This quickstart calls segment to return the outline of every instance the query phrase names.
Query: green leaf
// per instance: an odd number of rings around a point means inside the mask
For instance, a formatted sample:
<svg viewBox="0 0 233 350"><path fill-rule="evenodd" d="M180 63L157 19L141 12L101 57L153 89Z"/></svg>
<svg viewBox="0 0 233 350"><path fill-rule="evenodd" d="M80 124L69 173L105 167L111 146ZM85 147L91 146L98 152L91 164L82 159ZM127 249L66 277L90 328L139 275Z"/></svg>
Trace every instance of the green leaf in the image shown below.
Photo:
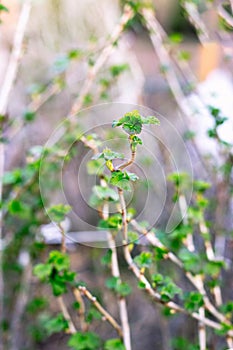
<svg viewBox="0 0 233 350"><path fill-rule="evenodd" d="M68 342L68 346L75 350L99 350L100 348L100 340L99 336L95 333L91 332L84 332L86 333L80 332L78 332L71 336L71 337Z"/></svg>
<svg viewBox="0 0 233 350"><path fill-rule="evenodd" d="M112 250L110 249L108 249L104 256L101 258L101 264L103 265L107 265L107 266L111 264L112 254Z"/></svg>
<svg viewBox="0 0 233 350"><path fill-rule="evenodd" d="M110 67L110 71L113 77L117 77L118 76L122 73L129 69L129 65L127 64L120 64L118 65L113 65Z"/></svg>
<svg viewBox="0 0 233 350"><path fill-rule="evenodd" d="M220 273L222 268L224 268L225 264L224 261L209 261L205 264L204 269L205 274L206 274L214 278L216 278L218 277Z"/></svg>
<svg viewBox="0 0 233 350"><path fill-rule="evenodd" d="M151 124L160 125L160 123L159 119L154 116L148 116L145 118L146 117L141 117L143 125L144 124Z"/></svg>
<svg viewBox="0 0 233 350"><path fill-rule="evenodd" d="M115 276L108 278L105 283L106 287L112 290L115 290L119 280L119 277L113 277Z"/></svg>
<svg viewBox="0 0 233 350"><path fill-rule="evenodd" d="M131 294L132 290L128 283L124 282L120 282L122 283L117 283L115 291L121 296L124 297L130 294Z"/></svg>
<svg viewBox="0 0 233 350"><path fill-rule="evenodd" d="M67 328L68 330L68 322L65 320L63 315L62 314L58 314L56 317L49 319L44 322L44 327L48 336L49 336L55 333L60 333L58 332L65 331Z"/></svg>
<svg viewBox="0 0 233 350"><path fill-rule="evenodd" d="M104 160L102 159L93 159L88 162L87 163L87 171L89 175L101 175L103 173L104 167Z"/></svg>
<svg viewBox="0 0 233 350"><path fill-rule="evenodd" d="M28 122L30 122L34 120L36 116L36 113L32 111L28 110L26 110L23 115L23 119Z"/></svg>
<svg viewBox="0 0 233 350"><path fill-rule="evenodd" d="M122 224L122 218L121 214L114 214L116 215L111 215L108 219L104 220L100 220L99 225L100 228L113 229L119 230L121 228Z"/></svg>
<svg viewBox="0 0 233 350"><path fill-rule="evenodd" d="M50 275L52 271L52 266L49 264L37 264L34 268L33 272L35 276L39 278L41 280L46 280Z"/></svg>
<svg viewBox="0 0 233 350"><path fill-rule="evenodd" d="M96 186L94 186L93 190L97 197L102 200L114 201L118 201L119 197L117 192L116 192L112 189L108 187Z"/></svg>
<svg viewBox="0 0 233 350"><path fill-rule="evenodd" d="M112 151L111 149L107 148L106 147L103 151L92 158L93 159L95 160L96 159L104 158L106 160L123 159L124 159L124 154Z"/></svg>
<svg viewBox="0 0 233 350"><path fill-rule="evenodd" d="M141 252L140 255L139 255L134 258L134 262L138 265L139 268L146 268L150 267L150 266L152 263L152 253L150 252Z"/></svg>
<svg viewBox="0 0 233 350"><path fill-rule="evenodd" d="M97 310L96 309L95 307L91 307L88 312L86 317L86 321L89 323L91 323L94 319L99 320L103 319L102 318L102 314Z"/></svg>
<svg viewBox="0 0 233 350"><path fill-rule="evenodd" d="M69 205L59 204L57 205L55 205L49 208L48 213L49 217L55 222L62 222L65 218L66 215L71 211L71 207Z"/></svg>
<svg viewBox="0 0 233 350"><path fill-rule="evenodd" d="M106 341L104 345L104 350L125 350L125 347L121 339L110 339Z"/></svg>
<svg viewBox="0 0 233 350"><path fill-rule="evenodd" d="M195 253L189 251L185 248L183 248L179 253L179 257L182 262L183 262L185 270L196 274L200 273L202 270L202 264L200 260L200 257Z"/></svg>
<svg viewBox="0 0 233 350"><path fill-rule="evenodd" d="M62 253L59 251L57 251L55 250L50 252L48 262L50 264L54 267L55 267L57 271L60 271L69 269L70 265L69 255Z"/></svg>
<svg viewBox="0 0 233 350"><path fill-rule="evenodd" d="M195 192L203 193L212 186L211 185L211 184L207 182L199 180L197 180L193 182L193 188Z"/></svg>
<svg viewBox="0 0 233 350"><path fill-rule="evenodd" d="M181 33L173 33L170 35L169 36L170 43L171 42L175 44L179 44L183 41L183 37Z"/></svg>
<svg viewBox="0 0 233 350"><path fill-rule="evenodd" d="M135 181L139 178L138 177L136 174L127 172L123 172L119 170L112 172L110 180L109 179L110 184L111 184L121 189L126 191L130 191L131 190L130 181Z"/></svg>
<svg viewBox="0 0 233 350"><path fill-rule="evenodd" d="M2 4L0 4L0 11L10 12L9 11L9 9L7 7Z"/></svg>
<svg viewBox="0 0 233 350"><path fill-rule="evenodd" d="M198 309L204 305L203 297L199 292L193 291L191 292L185 293L184 298L184 306L186 310L190 312L194 312L198 311Z"/></svg>
<svg viewBox="0 0 233 350"><path fill-rule="evenodd" d="M45 309L49 306L48 300L46 298L42 297L35 297L28 303L26 307L26 311L32 314L35 314Z"/></svg>

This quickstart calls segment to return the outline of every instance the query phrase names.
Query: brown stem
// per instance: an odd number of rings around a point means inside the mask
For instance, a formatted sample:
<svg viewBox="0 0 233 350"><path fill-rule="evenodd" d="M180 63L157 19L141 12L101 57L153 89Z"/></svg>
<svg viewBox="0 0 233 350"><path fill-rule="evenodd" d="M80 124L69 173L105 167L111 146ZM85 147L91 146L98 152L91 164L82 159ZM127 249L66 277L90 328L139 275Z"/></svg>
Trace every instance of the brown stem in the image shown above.
<svg viewBox="0 0 233 350"><path fill-rule="evenodd" d="M82 332L86 332L88 330L88 326L85 320L85 304L82 297L80 290L76 288L73 289L73 293L75 297L75 298L79 305L78 312L79 319L80 321L80 325Z"/></svg>
<svg viewBox="0 0 233 350"><path fill-rule="evenodd" d="M120 326L115 320L102 306L97 300L96 297L91 294L90 291L88 291L86 287L80 286L79 289L80 292L89 299L96 308L104 317L116 330L118 334L121 338L123 337L122 330Z"/></svg>
<svg viewBox="0 0 233 350"><path fill-rule="evenodd" d="M186 277L190 280L190 281L203 296L206 309L221 322L223 322L229 324L229 321L224 315L219 312L211 302L208 297L204 288L204 286L203 282L198 275L194 276L189 272L185 272ZM167 249L152 232L148 232L147 230L143 228L134 220L132 220L131 223L134 228L139 232L146 236L149 242L153 245L163 249L168 250ZM184 272L185 270L183 264L175 255L174 253L170 252L168 252L166 256L169 259L182 269Z"/></svg>
<svg viewBox="0 0 233 350"><path fill-rule="evenodd" d="M58 296L57 299L59 305L62 313L68 324L69 329L68 330L70 334L72 334L76 333L77 330L76 329L69 313L62 296Z"/></svg>

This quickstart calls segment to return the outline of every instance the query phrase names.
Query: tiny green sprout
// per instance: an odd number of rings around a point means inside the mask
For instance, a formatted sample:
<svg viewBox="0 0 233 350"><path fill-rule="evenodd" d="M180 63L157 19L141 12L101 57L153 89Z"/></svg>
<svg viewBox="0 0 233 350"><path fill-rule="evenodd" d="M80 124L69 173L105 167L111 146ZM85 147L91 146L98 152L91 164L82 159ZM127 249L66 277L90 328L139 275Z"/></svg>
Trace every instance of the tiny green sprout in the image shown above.
<svg viewBox="0 0 233 350"><path fill-rule="evenodd" d="M152 124L159 125L159 121L156 117L152 116L150 116L146 118L140 115L139 111L138 110L134 110L132 111L127 113L120 119L118 121L116 120L113 121L112 127L122 126L123 130L130 135L136 135L141 133L143 124Z"/></svg>

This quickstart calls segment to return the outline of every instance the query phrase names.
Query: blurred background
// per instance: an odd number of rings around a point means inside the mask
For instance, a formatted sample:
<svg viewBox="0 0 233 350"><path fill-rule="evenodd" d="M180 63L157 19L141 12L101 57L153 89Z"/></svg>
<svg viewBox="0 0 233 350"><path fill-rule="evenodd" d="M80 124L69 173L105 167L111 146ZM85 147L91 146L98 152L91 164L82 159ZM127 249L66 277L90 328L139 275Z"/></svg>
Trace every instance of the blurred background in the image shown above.
<svg viewBox="0 0 233 350"><path fill-rule="evenodd" d="M126 141L120 137L115 142L111 127L112 120L120 117L129 110L138 109L145 115L156 115L161 121L161 128L151 128L151 135L145 131L145 146L138 155L137 165L131 169L142 176L142 181L134 189L134 197L128 200L141 213L140 220L148 220L150 224L167 233L180 222L177 206L172 202L173 186L165 179L169 173L176 171L188 173L191 179L201 179L213 184L208 193L212 205L207 219L214 222L213 241L217 254L223 256L228 266L221 279L228 282L224 289L224 299L233 298L232 261L233 257L232 186L233 102L233 34L228 15L232 19L232 3L222 5L220 1L194 1L158 0L153 2L155 10L155 19L148 31L146 19L138 15L129 23L105 63L96 74L91 87L84 97L79 127L87 133L94 132L101 135L107 145L129 154ZM123 3L119 1L34 0L30 3L31 9L25 32L17 77L9 98L6 114L6 122L1 124L2 136L7 140L4 147L5 161L4 170L6 174L2 200L6 202L2 239L3 293L2 338L7 345L4 349L18 350L35 349L67 349L67 335L60 333L47 336L42 327L49 314L56 314L58 307L47 286L40 285L32 274L32 264L46 258L50 250L57 246L56 236L57 232L44 211L38 184L38 173L34 173L41 150L47 141L53 139L52 134L69 114L74 102L80 96L91 69L103 52L122 14ZM99 249L89 242L96 240L95 228L98 222L98 214L87 204L95 178L88 180L84 169L91 155L84 146L71 143L71 148L77 148L77 153L62 170L62 185L67 203L73 206L75 214L69 217L68 232L89 232L88 240L80 234L79 243L69 246L72 267L97 295L101 298L112 314L117 314L117 306L109 290L102 290L106 272L98 261L104 253L104 249ZM197 331L193 321L183 316L169 319L136 286L136 282L122 262L122 275L134 288L135 292L128 298L128 302L134 350L149 349L173 350L184 349L199 349L189 345L196 344ZM8 11L1 11L0 38L0 88L3 86L20 14L26 1L7 0ZM42 199L45 206L63 200L60 185L46 188L46 184L55 181L61 174L55 171L50 180L46 168L42 178ZM94 321L94 330L104 337L114 336L114 332L104 324ZM183 277L167 263L163 270L175 276L186 289L191 288ZM225 348L213 334L208 340L209 350ZM213 108L224 121L218 125L218 137L215 133L216 123ZM188 203L192 196L192 187L186 193ZM26 194L21 194L21 190L26 185ZM54 160L47 158L51 165Z"/></svg>

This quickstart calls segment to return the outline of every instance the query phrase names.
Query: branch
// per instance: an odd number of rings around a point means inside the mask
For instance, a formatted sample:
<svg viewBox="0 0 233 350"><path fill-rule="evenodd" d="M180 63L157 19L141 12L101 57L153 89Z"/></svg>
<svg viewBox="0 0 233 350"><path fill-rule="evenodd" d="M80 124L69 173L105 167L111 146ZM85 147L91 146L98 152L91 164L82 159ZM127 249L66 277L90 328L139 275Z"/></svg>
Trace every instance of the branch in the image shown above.
<svg viewBox="0 0 233 350"><path fill-rule="evenodd" d="M26 0L22 6L22 9L19 18L14 38L13 47L10 57L4 80L2 86L0 94L0 115L5 116L11 90L13 86L17 73L21 56L24 37L32 5L31 4L31 0Z"/></svg>
<svg viewBox="0 0 233 350"><path fill-rule="evenodd" d="M96 308L104 317L116 330L119 336L122 338L123 334L122 335L122 330L120 326L115 320L102 306L97 300L96 297L91 294L90 291L88 291L86 287L82 286L79 286L78 288L80 292L81 293L89 299Z"/></svg>
<svg viewBox="0 0 233 350"><path fill-rule="evenodd" d="M203 318L199 315L200 314L195 312L191 313L188 312L183 308L174 302L170 301L166 303L161 300L161 298L160 294L155 291L148 280L147 279L141 272L133 260L128 247L128 244L124 244L123 248L124 250L124 255L129 267L132 271L138 280L143 283L145 287L144 288L147 293L151 296L154 301L173 310L174 313L179 312L190 316L195 319L204 323L205 325L217 330L221 329L221 324L211 320L207 318ZM229 331L227 335L231 336L233 335L233 331ZM153 234L148 232L148 235L151 236L153 235L154 238L157 239ZM160 241L160 248L162 244Z"/></svg>
<svg viewBox="0 0 233 350"><path fill-rule="evenodd" d="M65 304L62 296L58 296L60 297L57 297L57 300L61 310L64 317L68 323L69 331L70 334L73 334L77 332L77 331L72 320L67 308Z"/></svg>
<svg viewBox="0 0 233 350"><path fill-rule="evenodd" d="M218 11L219 16L225 20L227 24L231 26L232 28L233 26L233 19L232 15L231 15L224 9L223 4L219 4L217 9ZM230 5L231 3L232 12L233 14L233 3L231 0Z"/></svg>
<svg viewBox="0 0 233 350"><path fill-rule="evenodd" d="M80 325L82 332L83 332L87 331L88 327L88 326L85 320L85 304L82 297L80 290L76 288L73 289L73 293L75 297L75 298L79 305L78 312L79 317L80 321Z"/></svg>
<svg viewBox="0 0 233 350"><path fill-rule="evenodd" d="M122 326L123 338L124 343L126 348L126 350L131 350L130 329L128 319L128 314L127 309L126 300L124 297L118 296L118 300L119 312ZM118 260L118 258L115 240L113 235L109 231L108 236L108 245L112 252L111 261L111 268L112 276L118 278L121 283L121 278ZM109 207L108 203L105 203L102 210L101 215L104 220L108 219L109 215ZM100 181L102 187L106 187L106 182L103 178Z"/></svg>
<svg viewBox="0 0 233 350"><path fill-rule="evenodd" d="M74 118L83 106L83 104L85 97L89 92L92 86L94 80L97 74L111 54L114 49L114 47L121 35L124 30L125 26L132 17L133 17L134 13L130 7L126 5L124 8L123 14L120 20L120 22L113 31L108 44L103 50L94 65L90 67L88 73L87 78L81 90L77 99L72 106L70 114L70 118Z"/></svg>
<svg viewBox="0 0 233 350"><path fill-rule="evenodd" d="M13 46L5 76L0 93L0 116L5 117L10 94L11 90L17 74L20 59L22 48L23 41L30 13L31 7L31 2L32 1L28 0L24 2L19 18L14 38ZM3 182L4 169L5 157L4 144L0 141L0 202L2 202ZM3 290L4 286L2 272L2 249L0 246L0 300L0 314L2 319L3 311ZM2 209L0 209L0 244L2 244L3 215Z"/></svg>
<svg viewBox="0 0 233 350"><path fill-rule="evenodd" d="M221 322L229 324L229 320L222 314L216 309L209 299L204 288L204 285L202 280L200 280L199 276L194 276L189 272L185 272L186 276L195 287L203 296L206 309L217 319ZM131 223L134 228L139 232L146 236L149 242L154 246L167 250L167 248L163 244L153 233L148 231L140 226L135 220L132 220ZM166 256L169 259L173 262L184 271L185 271L183 264L176 256L175 254L171 252L167 252Z"/></svg>
<svg viewBox="0 0 233 350"><path fill-rule="evenodd" d="M210 35L207 28L198 11L197 6L194 2L184 1L183 4L183 6L187 13L190 23L192 23L195 28L199 39L202 44L210 40Z"/></svg>

